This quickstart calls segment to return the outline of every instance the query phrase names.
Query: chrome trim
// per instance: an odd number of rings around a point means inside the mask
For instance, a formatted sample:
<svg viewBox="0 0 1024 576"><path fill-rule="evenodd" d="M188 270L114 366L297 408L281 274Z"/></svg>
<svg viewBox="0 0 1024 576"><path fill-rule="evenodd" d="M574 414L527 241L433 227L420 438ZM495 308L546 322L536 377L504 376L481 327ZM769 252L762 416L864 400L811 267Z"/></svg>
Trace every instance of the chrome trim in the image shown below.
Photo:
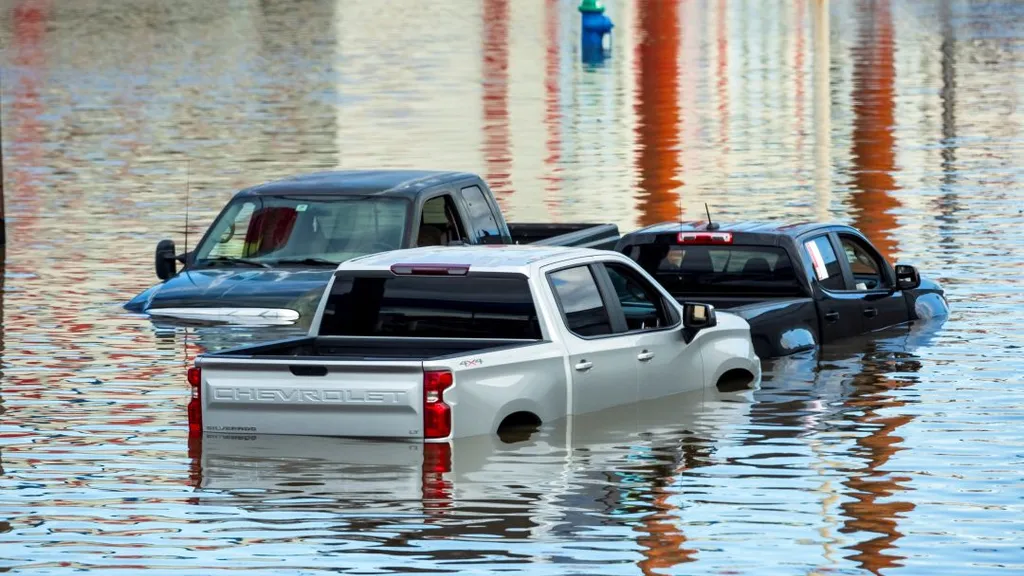
<svg viewBox="0 0 1024 576"><path fill-rule="evenodd" d="M151 316L210 321L249 325L287 325L294 324L299 317L299 313L295 310L278 308L246 308L222 307L218 308L184 307L177 308L151 308L144 311Z"/></svg>

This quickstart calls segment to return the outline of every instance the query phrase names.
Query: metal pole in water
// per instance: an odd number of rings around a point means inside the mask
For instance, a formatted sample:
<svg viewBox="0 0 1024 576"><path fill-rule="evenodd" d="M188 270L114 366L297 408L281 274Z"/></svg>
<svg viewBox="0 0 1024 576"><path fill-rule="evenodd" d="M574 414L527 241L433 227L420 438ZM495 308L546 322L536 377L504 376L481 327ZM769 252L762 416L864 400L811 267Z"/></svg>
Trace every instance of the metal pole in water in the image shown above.
<svg viewBox="0 0 1024 576"><path fill-rule="evenodd" d="M2 133L3 114L2 103L3 86L2 77L2 72L0 72L0 249L5 249L6 243L6 228L4 206L4 185Z"/></svg>

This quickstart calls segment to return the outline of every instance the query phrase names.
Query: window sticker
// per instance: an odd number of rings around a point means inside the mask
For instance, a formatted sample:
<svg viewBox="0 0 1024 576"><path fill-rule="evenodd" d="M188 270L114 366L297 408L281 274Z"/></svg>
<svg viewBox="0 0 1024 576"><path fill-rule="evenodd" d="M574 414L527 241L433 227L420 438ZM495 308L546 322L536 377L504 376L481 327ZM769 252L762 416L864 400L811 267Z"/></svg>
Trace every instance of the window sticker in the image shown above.
<svg viewBox="0 0 1024 576"><path fill-rule="evenodd" d="M810 254L816 275L819 281L823 281L829 277L828 272L820 252L815 242L813 241L809 241L805 243L805 247Z"/></svg>

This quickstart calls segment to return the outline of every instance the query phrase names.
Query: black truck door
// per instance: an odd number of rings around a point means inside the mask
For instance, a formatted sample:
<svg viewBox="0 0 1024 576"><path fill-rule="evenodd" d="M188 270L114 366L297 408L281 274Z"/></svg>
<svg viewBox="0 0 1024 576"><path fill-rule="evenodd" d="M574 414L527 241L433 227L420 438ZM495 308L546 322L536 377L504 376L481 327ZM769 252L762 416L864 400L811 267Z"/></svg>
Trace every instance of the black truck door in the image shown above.
<svg viewBox="0 0 1024 576"><path fill-rule="evenodd" d="M802 247L812 265L811 272L817 283L817 290L814 291L820 326L820 345L860 334L862 330L862 295L848 291L848 281L837 255L828 232L803 241Z"/></svg>
<svg viewBox="0 0 1024 576"><path fill-rule="evenodd" d="M867 242L853 234L838 232L836 233L843 255L844 271L853 281L852 291L860 296L863 326L862 331L869 332L909 321L908 307L903 292L896 287L894 274L881 255Z"/></svg>

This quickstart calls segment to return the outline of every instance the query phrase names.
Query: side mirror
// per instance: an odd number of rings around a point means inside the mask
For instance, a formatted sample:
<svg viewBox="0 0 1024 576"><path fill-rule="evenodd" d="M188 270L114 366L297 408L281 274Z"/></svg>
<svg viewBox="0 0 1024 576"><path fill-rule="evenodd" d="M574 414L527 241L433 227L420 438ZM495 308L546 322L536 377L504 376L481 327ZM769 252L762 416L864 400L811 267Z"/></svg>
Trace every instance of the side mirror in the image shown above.
<svg viewBox="0 0 1024 576"><path fill-rule="evenodd" d="M695 331L716 326L717 320L714 306L702 303L683 303L683 323L685 328Z"/></svg>
<svg viewBox="0 0 1024 576"><path fill-rule="evenodd" d="M155 253L155 268L157 277L162 280L167 280L176 274L176 264L175 245L173 240L166 239L160 241L157 245Z"/></svg>
<svg viewBox="0 0 1024 576"><path fill-rule="evenodd" d="M901 290L908 290L916 288L920 285L920 277L918 272L914 266L908 265L896 265L895 268L897 287Z"/></svg>

